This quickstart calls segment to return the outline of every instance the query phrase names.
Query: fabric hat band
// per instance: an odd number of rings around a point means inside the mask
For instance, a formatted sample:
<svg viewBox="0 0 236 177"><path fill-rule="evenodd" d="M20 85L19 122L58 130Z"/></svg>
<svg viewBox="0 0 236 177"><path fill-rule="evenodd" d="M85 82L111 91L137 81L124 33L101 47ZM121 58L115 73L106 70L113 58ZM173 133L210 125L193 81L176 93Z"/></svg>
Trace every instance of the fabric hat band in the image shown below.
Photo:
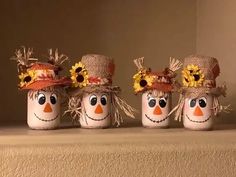
<svg viewBox="0 0 236 177"><path fill-rule="evenodd" d="M111 85L112 84L112 80L107 78L93 77L89 77L88 80L89 81L88 85Z"/></svg>

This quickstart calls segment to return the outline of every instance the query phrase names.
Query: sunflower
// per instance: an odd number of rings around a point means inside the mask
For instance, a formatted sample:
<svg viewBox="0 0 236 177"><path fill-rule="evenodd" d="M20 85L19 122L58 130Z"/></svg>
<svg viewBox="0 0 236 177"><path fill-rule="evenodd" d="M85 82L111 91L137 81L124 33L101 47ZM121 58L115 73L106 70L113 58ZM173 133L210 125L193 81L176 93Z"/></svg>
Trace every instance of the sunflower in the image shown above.
<svg viewBox="0 0 236 177"><path fill-rule="evenodd" d="M154 79L155 79L154 76L148 74L146 70L142 70L144 71L140 71L133 76L134 82L133 86L134 90L136 93L142 91L144 88L150 86L148 87L152 86Z"/></svg>
<svg viewBox="0 0 236 177"><path fill-rule="evenodd" d="M197 87L202 86L204 79L204 75L200 69L197 65L189 64L191 65L187 65L187 66L182 72L182 81L184 86L189 87Z"/></svg>
<svg viewBox="0 0 236 177"><path fill-rule="evenodd" d="M84 65L80 62L78 63L77 63L73 66L72 67L71 71L70 69L72 83L73 85L71 86L76 87L81 87L79 88L85 87L88 83L88 74L87 70L86 70Z"/></svg>
<svg viewBox="0 0 236 177"><path fill-rule="evenodd" d="M35 71L31 70L27 71L26 73L22 73L18 76L20 80L20 82L19 87L21 88L25 86L27 86L32 83L33 83L36 78L36 76Z"/></svg>
<svg viewBox="0 0 236 177"><path fill-rule="evenodd" d="M70 71L71 75L75 75L74 76L81 72L82 71L86 70L84 65L80 62L76 63L74 64L76 65L72 66L72 69Z"/></svg>

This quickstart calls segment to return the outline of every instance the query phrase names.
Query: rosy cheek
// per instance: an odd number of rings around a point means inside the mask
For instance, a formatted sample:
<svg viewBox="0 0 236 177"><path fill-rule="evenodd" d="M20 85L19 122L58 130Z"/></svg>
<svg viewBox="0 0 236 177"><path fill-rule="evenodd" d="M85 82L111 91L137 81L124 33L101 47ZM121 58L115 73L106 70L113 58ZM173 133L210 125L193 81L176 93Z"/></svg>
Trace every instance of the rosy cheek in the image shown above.
<svg viewBox="0 0 236 177"><path fill-rule="evenodd" d="M187 113L188 112L192 109L188 106L189 105L185 103L184 105L184 109Z"/></svg>

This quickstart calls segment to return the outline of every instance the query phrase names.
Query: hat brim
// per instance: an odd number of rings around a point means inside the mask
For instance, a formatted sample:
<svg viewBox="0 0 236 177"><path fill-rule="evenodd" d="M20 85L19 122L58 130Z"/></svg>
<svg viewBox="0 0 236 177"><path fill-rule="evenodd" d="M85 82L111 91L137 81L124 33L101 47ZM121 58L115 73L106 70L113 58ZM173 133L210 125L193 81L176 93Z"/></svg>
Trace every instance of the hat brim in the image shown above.
<svg viewBox="0 0 236 177"><path fill-rule="evenodd" d="M62 86L71 85L71 80L67 78L60 78L62 79L52 80L39 80L32 83L26 86L21 88L23 90L38 90L43 89L47 87L54 86Z"/></svg>
<svg viewBox="0 0 236 177"><path fill-rule="evenodd" d="M84 93L102 92L115 93L119 93L121 91L120 87L116 86L108 86L98 85L100 86L96 85L91 85L93 86L88 86L81 88L72 88L69 90L69 94L72 96L80 95Z"/></svg>

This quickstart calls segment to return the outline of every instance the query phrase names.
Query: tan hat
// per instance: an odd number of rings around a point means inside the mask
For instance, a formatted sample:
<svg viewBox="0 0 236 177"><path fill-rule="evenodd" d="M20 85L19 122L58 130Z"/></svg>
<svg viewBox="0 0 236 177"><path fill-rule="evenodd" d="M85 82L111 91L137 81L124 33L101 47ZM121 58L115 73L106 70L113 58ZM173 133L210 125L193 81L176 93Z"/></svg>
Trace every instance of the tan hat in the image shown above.
<svg viewBox="0 0 236 177"><path fill-rule="evenodd" d="M70 71L71 75L72 85L74 88L78 88L73 91L71 95L75 95L80 94L84 92L88 92L90 93L95 91L112 92L119 92L120 88L117 86L112 86L112 78L114 74L115 66L113 60L113 59L103 55L91 54L89 54L82 57L81 61L75 64Z"/></svg>
<svg viewBox="0 0 236 177"><path fill-rule="evenodd" d="M217 59L212 57L206 56L196 55L192 55L185 58L182 73L182 85L183 83L182 91L183 93L191 95L195 97L205 93L210 93L217 96L223 95L225 94L222 89L222 87L216 87L216 78L219 76L220 72L220 68Z"/></svg>

